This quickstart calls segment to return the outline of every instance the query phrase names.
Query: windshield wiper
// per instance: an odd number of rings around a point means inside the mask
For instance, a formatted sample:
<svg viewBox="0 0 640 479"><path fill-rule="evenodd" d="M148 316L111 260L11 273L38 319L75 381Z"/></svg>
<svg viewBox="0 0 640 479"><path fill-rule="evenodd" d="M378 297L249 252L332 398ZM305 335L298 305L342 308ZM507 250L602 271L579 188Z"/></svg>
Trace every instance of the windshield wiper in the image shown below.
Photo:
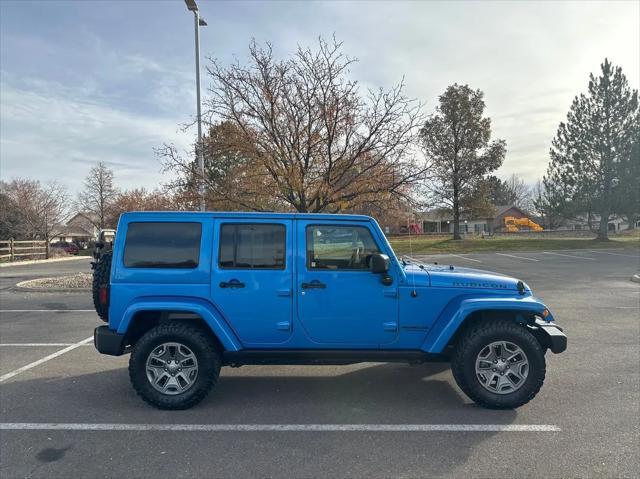
<svg viewBox="0 0 640 479"><path fill-rule="evenodd" d="M404 266L408 265L409 264L414 264L422 269L426 266L426 263L419 261L412 257L407 255L402 255L401 260Z"/></svg>
<svg viewBox="0 0 640 479"><path fill-rule="evenodd" d="M402 255L400 258L401 262L402 262L403 266L405 266L411 263L410 257L406 255Z"/></svg>

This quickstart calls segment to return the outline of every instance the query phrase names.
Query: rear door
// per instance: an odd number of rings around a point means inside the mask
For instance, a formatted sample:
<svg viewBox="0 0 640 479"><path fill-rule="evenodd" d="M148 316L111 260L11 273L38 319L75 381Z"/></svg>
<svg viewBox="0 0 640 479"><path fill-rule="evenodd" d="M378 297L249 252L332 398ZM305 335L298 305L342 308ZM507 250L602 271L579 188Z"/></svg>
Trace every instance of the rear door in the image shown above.
<svg viewBox="0 0 640 479"><path fill-rule="evenodd" d="M386 286L381 283L381 276L370 271L368 259L372 253L384 253L380 239L366 222L342 222L297 220L298 270L296 289L298 298L298 316L307 334L314 342L344 348L374 348L394 340L398 333L398 318L397 279L393 268L389 273L393 278L393 284Z"/></svg>
<svg viewBox="0 0 640 479"><path fill-rule="evenodd" d="M293 237L291 220L271 220L259 221L253 220L223 219L215 221L214 248L211 287L212 299L222 312L245 346L257 346L284 343L290 339L292 326Z"/></svg>

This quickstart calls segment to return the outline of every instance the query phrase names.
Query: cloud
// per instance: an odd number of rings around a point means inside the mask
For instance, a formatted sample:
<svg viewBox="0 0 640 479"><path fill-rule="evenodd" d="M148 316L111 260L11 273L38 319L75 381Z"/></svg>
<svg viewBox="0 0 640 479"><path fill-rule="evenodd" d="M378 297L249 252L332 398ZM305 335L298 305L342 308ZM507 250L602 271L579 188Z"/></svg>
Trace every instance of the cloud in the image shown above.
<svg viewBox="0 0 640 479"><path fill-rule="evenodd" d="M165 178L160 174L160 166L152 150L164 142L174 142L179 148L188 149L193 136L178 130L175 119L132 113L95 100L83 89L76 89L40 79L14 78L4 72L0 85L2 104L0 111L0 155L2 159L2 178L25 176L45 181L57 179L64 183L74 192L81 189L84 177L96 162L103 161L114 168L118 185L122 187L146 186L152 188Z"/></svg>
<svg viewBox="0 0 640 479"><path fill-rule="evenodd" d="M507 140L507 157L498 174L505 177L515 172L531 183L545 173L549 146L575 95L585 91L589 73L596 71L606 55L623 68L635 89L640 79L639 2L364 2L247 2L201 2L200 8L209 25L202 30L202 52L228 64L236 56L244 62L250 39L272 42L276 56L291 56L297 45L314 46L319 35L344 41L344 53L359 59L350 72L363 88L389 88L405 77L406 94L423 102L427 114L434 109L438 97L451 82L465 83L483 90L494 137ZM179 126L192 120L195 108L192 20L182 2L157 2L150 9L147 2L129 2L125 10L118 2L74 2L74 8L62 7L57 1L38 2L3 2L0 51L2 61L0 126L1 177L24 175L66 181L72 189L78 189L91 163L100 160L111 163L122 186L152 186L162 178L151 148L172 140L187 149L195 134L178 132ZM203 93L209 85L203 74Z"/></svg>

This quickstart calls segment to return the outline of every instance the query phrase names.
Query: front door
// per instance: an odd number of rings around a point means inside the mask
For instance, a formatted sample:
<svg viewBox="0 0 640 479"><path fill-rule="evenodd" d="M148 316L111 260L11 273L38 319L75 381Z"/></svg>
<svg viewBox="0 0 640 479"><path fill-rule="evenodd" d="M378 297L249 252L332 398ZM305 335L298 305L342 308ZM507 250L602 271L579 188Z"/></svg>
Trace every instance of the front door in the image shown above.
<svg viewBox="0 0 640 479"><path fill-rule="evenodd" d="M326 345L335 345L342 348L375 348L396 338L398 325L397 278L392 270L393 284L386 286L382 284L380 275L371 273L369 266L370 254L383 252L380 247L381 243L367 222L339 222L300 220L297 224L297 240L298 248L296 292L298 299L298 316L307 334L313 341Z"/></svg>
<svg viewBox="0 0 640 479"><path fill-rule="evenodd" d="M293 222L289 220L270 220L266 222L258 222L250 220L231 219L215 221L214 252L211 286L212 298L242 342L247 347L283 343L290 339L292 326L293 250Z"/></svg>

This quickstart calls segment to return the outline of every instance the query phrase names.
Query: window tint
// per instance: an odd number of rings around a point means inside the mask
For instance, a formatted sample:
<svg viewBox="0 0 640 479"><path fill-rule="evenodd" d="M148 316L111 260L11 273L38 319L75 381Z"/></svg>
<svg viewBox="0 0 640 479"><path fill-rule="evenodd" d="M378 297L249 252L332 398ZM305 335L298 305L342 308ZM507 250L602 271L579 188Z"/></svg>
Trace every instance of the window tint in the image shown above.
<svg viewBox="0 0 640 479"><path fill-rule="evenodd" d="M379 250L368 228L359 226L312 225L307 227L307 269L360 270L369 269L369 260L372 253L379 253Z"/></svg>
<svg viewBox="0 0 640 479"><path fill-rule="evenodd" d="M132 268L197 268L199 261L201 234L201 223L167 222L135 222L128 225L124 255L124 266Z"/></svg>
<svg viewBox="0 0 640 479"><path fill-rule="evenodd" d="M219 262L220 268L231 269L285 269L285 253L286 249L285 238L285 226L277 224L222 224L220 238Z"/></svg>

